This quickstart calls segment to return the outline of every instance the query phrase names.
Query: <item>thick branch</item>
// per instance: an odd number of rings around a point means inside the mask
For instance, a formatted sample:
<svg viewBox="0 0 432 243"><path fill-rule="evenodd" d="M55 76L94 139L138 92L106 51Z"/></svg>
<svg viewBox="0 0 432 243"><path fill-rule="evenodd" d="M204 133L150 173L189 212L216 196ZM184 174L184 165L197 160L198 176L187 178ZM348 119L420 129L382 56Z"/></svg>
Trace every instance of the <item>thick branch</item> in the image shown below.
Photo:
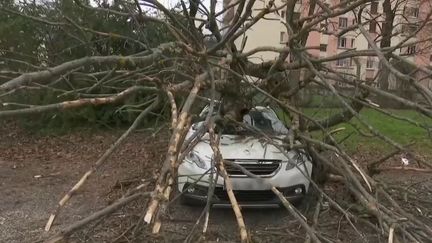
<svg viewBox="0 0 432 243"><path fill-rule="evenodd" d="M82 67L94 64L116 65L120 67L127 67L146 66L152 64L161 57L161 54L165 51L175 51L175 43L166 43L154 49L152 54L145 56L98 56L86 57L63 63L55 67L49 68L46 70L23 74L1 85L0 86L0 91L5 91L16 88L20 86L35 82L47 83L54 78L66 73L67 72Z"/></svg>
<svg viewBox="0 0 432 243"><path fill-rule="evenodd" d="M141 91L158 91L158 89L153 87L133 86L113 96L106 97L102 98L87 98L69 101L62 102L48 105L34 106L27 108L21 109L0 111L0 118L9 117L21 116L41 113L53 111L61 111L78 108L90 105L96 106L101 105L118 103L128 97L132 94ZM9 103L3 103L3 106L7 106Z"/></svg>

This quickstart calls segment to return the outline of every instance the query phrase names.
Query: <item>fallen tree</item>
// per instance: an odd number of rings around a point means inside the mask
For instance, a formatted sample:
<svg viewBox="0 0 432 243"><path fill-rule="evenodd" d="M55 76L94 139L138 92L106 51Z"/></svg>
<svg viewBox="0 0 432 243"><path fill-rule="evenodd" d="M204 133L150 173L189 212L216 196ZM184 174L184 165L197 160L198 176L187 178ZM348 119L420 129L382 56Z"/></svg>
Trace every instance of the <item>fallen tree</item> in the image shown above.
<svg viewBox="0 0 432 243"><path fill-rule="evenodd" d="M293 148L295 140L313 156L316 173L326 174L329 170L375 221L367 223L370 227L389 241L427 242L432 236L431 226L408 212L389 194L387 185L372 176L382 170L407 170L430 173L431 164L414 156L419 168L391 167L377 167L394 154L372 162L370 170L365 170L343 147L335 137L335 126L353 120L358 121L368 132L396 149L396 153L410 151L374 127L359 112L365 107L372 107L386 115L400 118L389 111L379 107L368 99L371 94L377 94L417 111L430 119L432 115L432 92L418 83L424 78L410 76L396 69L393 55L397 49L411 45L409 37L397 43L387 43L394 32L388 29L396 25L385 18L385 43L379 47L364 26L376 20L364 11L374 1L368 0L345 1L328 6L319 0L302 2L304 10L300 16L296 15L297 1L291 0L280 3L272 0L259 10L254 9L255 0L225 1L222 9L218 9L215 0L208 7L191 0L188 8L183 1L178 9L171 10L155 0L119 1L117 8L106 5L94 7L84 1L73 0L72 7L109 16L119 16L134 24L134 33L140 33L150 23L162 24L172 39L150 48L139 36L126 36L90 28L69 18L37 16L0 4L0 10L20 18L29 19L40 25L73 27L82 32L97 36L105 36L128 46L131 40L141 48L125 56L118 54L104 55L94 47L91 38L75 36L82 45L94 48L93 54L47 66L45 61L26 65L37 69L30 71L11 66L5 75L9 75L0 85L2 104L0 118L24 116L46 112L59 112L79 109L86 106L101 106L109 104L120 104L130 97L141 96L140 102L132 104L141 111L131 126L95 163L60 201L44 228L49 231L60 210L98 169L130 133L139 125L143 118L156 111L163 112L168 106L160 106L164 102L169 105L171 136L163 164L143 217L145 222L152 225L152 232L157 234L163 226L163 216L174 192L178 167L194 145L209 131L215 158L213 171L220 172L227 184L228 195L236 217L242 242L250 241L240 208L230 186L230 180L224 166L230 163L220 156L218 136L213 130L215 122L241 121L243 113L255 105L272 104L289 116L290 132L281 151L286 147ZM307 41L313 31L338 38L351 31L364 37L371 49L364 50L353 48L332 56L322 57L311 54ZM343 108L340 113L317 119L305 113L296 101L302 90L312 86L331 92ZM261 46L244 51L247 40L243 35L269 16L278 18L289 36L283 47ZM308 236L308 242L332 242L316 227L320 209L316 209L311 223L283 197L276 187L272 186L272 191L281 199L284 206L301 224ZM425 100L423 104L401 97L375 85L376 81L383 83L391 74L420 92ZM127 203L148 193L138 192L69 227L53 238L52 243L65 238L94 220L101 218ZM21 91L31 96L33 90L50 90L64 99L60 102L43 105L8 102L8 98ZM208 103L212 109L221 100L224 106L220 116L207 116L202 129L186 142L185 137L202 104ZM321 188L322 179L308 178L316 191L350 222L364 220L327 195ZM385 67L386 72L378 72L373 80L366 80L362 72L362 63L356 59L374 57ZM344 29L317 29L318 24L354 12L354 24ZM356 73L345 73L329 64L342 61L348 58L355 59ZM255 54L274 52L276 59L253 62ZM348 98L336 84L349 86L357 92ZM432 13L427 13L417 31L426 30ZM406 120L430 133L430 126L401 117ZM143 7L159 11L159 15L146 14ZM237 165L249 177L259 178L241 166ZM410 63L420 70L431 73L429 69ZM14 57L8 57L10 62L26 62ZM396 1L393 11L400 7L403 1ZM320 131L324 136L316 137L312 131ZM209 209L208 204L204 230L207 226ZM196 17L197 7L204 15ZM254 131L257 135L271 141L258 131ZM257 102L253 99L258 95L264 98ZM431 39L417 39L420 44ZM385 0L386 9L393 7ZM223 15L222 25L217 24ZM331 156L323 156L324 151Z"/></svg>

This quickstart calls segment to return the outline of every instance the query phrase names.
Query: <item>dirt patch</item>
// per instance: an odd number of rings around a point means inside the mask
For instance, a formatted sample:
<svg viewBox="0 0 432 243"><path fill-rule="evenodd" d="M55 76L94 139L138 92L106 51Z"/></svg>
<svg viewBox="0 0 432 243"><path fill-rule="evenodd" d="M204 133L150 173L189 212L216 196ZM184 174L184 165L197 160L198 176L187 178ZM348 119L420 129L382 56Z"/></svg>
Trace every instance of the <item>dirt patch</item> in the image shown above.
<svg viewBox="0 0 432 243"><path fill-rule="evenodd" d="M166 136L152 137L146 132L133 134L101 170L92 176L80 192L71 199L56 221L51 232L47 233L43 231L44 225L59 200L94 163L98 158L115 140L122 132L97 131L85 132L75 131L63 136L43 136L31 134L11 125L0 128L0 233L0 242L32 242L45 240L66 226L110 204L128 190L146 180L150 183L147 190L151 192L154 181L166 150ZM157 236L151 235L147 225L140 224L147 203L146 199L141 199L120 210L108 218L97 222L72 236L70 242L131 242L172 242L183 241L190 233L203 208L182 206L178 201L170 203L167 214L163 216L162 233ZM254 242L304 242L305 234L297 222L282 208L272 210L244 210L244 215L249 232ZM379 238L378 234L360 224L356 224L357 228L369 234L358 235L343 217L324 204L321 213L318 227L326 232L326 237L341 242L378 242L387 240ZM428 174L391 172L381 175L377 178L409 189L411 193L408 198L415 193L425 202L421 208L415 205L406 204L413 213L420 211L427 219L431 214L431 202L432 183ZM236 221L230 209L215 209L211 211L210 224L206 237L207 241L234 242L239 239ZM340 186L330 184L324 188L326 192L349 204L353 202ZM313 200L307 201L298 208L307 214L313 210ZM193 243L199 239L203 226L199 225L191 238ZM404 200L404 194L396 191L394 193ZM395 157L394 163L399 163Z"/></svg>
<svg viewBox="0 0 432 243"><path fill-rule="evenodd" d="M28 133L11 125L0 130L0 192L0 242L28 242L46 238L43 228L50 214L55 208L60 199L94 163L122 132L101 131L93 132L76 132L62 136L39 136ZM105 206L117 197L122 191L123 187L135 183L139 183L141 179L154 178L155 168L159 168L159 161L164 152L165 141L155 139L144 133L136 133L129 138L122 147L113 157L109 159L108 164L92 177L79 193L73 197L64 209L54 226L54 231L82 218Z"/></svg>

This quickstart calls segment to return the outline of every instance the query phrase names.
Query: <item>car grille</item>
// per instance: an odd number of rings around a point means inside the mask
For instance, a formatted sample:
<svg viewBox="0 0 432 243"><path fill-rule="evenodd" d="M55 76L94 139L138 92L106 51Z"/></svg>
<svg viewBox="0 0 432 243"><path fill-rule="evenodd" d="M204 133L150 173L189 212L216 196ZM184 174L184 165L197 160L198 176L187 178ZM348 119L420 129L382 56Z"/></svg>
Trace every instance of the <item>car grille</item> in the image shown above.
<svg viewBox="0 0 432 243"><path fill-rule="evenodd" d="M243 167L243 168L254 174L259 176L263 176L263 177L272 175L278 170L281 165L281 161L279 160L226 160L240 165ZM240 169L235 167L236 166L226 164L225 167L227 172L229 176L245 176L245 175Z"/></svg>
<svg viewBox="0 0 432 243"><path fill-rule="evenodd" d="M270 201L275 199L275 194L270 190L234 190L233 192L238 202L253 202L266 201ZM229 202L229 198L227 193L223 188L217 187L216 186L214 193L214 194L219 200Z"/></svg>

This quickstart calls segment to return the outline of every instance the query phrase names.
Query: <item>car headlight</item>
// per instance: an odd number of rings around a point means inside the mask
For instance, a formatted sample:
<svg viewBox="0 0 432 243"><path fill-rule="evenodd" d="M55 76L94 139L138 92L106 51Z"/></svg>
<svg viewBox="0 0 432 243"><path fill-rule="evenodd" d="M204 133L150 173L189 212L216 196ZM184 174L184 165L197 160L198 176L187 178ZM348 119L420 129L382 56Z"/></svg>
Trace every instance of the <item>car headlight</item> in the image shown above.
<svg viewBox="0 0 432 243"><path fill-rule="evenodd" d="M296 167L305 163L305 155L301 153L295 152L294 154L290 153L289 152L288 161L283 161L287 164L286 166L286 170L290 170Z"/></svg>
<svg viewBox="0 0 432 243"><path fill-rule="evenodd" d="M207 167L205 161L199 157L199 156L196 152L192 151L185 157L185 159L187 162L196 164L199 168L203 169L207 169Z"/></svg>

